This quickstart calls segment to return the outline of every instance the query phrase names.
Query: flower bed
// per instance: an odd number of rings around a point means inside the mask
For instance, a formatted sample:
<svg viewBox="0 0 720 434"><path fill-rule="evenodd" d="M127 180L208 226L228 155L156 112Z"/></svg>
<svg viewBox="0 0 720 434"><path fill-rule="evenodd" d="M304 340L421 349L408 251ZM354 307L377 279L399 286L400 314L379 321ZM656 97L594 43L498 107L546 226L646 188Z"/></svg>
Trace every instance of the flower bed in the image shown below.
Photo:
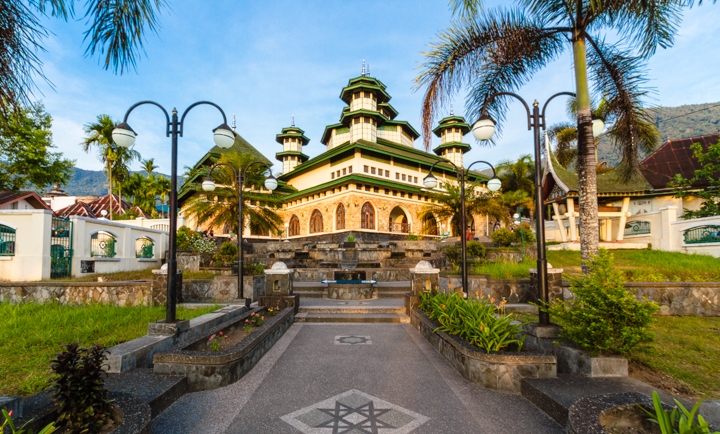
<svg viewBox="0 0 720 434"><path fill-rule="evenodd" d="M244 314L213 329L191 341L181 343L164 352L154 355L154 374L182 375L187 377L189 389L193 391L208 390L234 383L248 372L274 344L294 322L294 308L283 309L274 316L269 315L263 307ZM217 351L211 351L209 338L213 335L217 336L213 340L223 340ZM244 327L258 318L265 316L262 325L244 331ZM228 348L227 342L237 340L239 341ZM219 338L221 331L227 339ZM236 338L242 336L241 340Z"/></svg>
<svg viewBox="0 0 720 434"><path fill-rule="evenodd" d="M556 377L556 360L554 356L548 356L538 352L522 351L489 353L455 336L436 329L440 326L439 322L432 320L422 311L414 308L411 312L411 323L451 364L463 377L475 384L485 388L507 392L520 393L520 381L524 378L549 378Z"/></svg>

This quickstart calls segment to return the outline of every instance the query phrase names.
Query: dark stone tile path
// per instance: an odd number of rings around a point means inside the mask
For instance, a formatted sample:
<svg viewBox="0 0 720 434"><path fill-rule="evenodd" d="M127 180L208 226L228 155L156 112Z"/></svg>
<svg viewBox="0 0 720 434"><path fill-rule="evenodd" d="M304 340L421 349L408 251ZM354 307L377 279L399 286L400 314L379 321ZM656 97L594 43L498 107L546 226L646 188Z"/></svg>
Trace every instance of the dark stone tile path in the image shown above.
<svg viewBox="0 0 720 434"><path fill-rule="evenodd" d="M252 371L236 383L219 389L185 395L153 422L153 434L211 433L354 433L402 434L407 433L527 433L563 433L562 428L522 397L483 389L467 382L434 350L414 328L406 324L294 324Z"/></svg>

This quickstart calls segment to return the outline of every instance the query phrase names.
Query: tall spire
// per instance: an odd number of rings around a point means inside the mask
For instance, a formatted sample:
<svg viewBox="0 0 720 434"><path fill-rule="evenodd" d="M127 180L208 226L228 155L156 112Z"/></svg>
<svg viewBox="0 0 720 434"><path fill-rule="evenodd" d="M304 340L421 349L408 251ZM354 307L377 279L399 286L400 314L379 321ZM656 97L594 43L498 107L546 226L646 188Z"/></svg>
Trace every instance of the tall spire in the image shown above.
<svg viewBox="0 0 720 434"><path fill-rule="evenodd" d="M292 122L291 126L294 127L295 125L294 114L292 114Z"/></svg>
<svg viewBox="0 0 720 434"><path fill-rule="evenodd" d="M453 116L454 116L453 104L451 102L450 107L450 115Z"/></svg>
<svg viewBox="0 0 720 434"><path fill-rule="evenodd" d="M367 75L366 74L365 59L363 59L362 62L362 70L361 75L363 76Z"/></svg>
<svg viewBox="0 0 720 434"><path fill-rule="evenodd" d="M236 120L235 113L233 113L232 124L232 130L235 131L236 129Z"/></svg>
<svg viewBox="0 0 720 434"><path fill-rule="evenodd" d="M366 75L369 76L370 76L370 70L369 61L367 64L366 71Z"/></svg>

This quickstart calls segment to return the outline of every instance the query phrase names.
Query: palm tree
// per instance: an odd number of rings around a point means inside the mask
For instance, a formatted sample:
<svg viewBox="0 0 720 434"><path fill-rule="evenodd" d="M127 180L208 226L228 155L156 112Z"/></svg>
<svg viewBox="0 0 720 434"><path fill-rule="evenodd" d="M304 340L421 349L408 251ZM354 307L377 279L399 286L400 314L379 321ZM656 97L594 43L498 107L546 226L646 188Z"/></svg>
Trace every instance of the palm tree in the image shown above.
<svg viewBox="0 0 720 434"><path fill-rule="evenodd" d="M112 164L113 178L117 180L118 191L120 200L122 201L122 194L123 180L130 176L129 165L133 160L140 160L141 157L138 151L134 150L134 149L117 146L113 142L113 160Z"/></svg>
<svg viewBox="0 0 720 434"><path fill-rule="evenodd" d="M11 110L17 110L29 99L36 87L34 80L36 76L47 81L41 70L42 63L37 55L38 51L44 51L43 40L49 33L42 23L48 15L66 20L76 18L75 0L30 1L0 0L0 74L0 115L5 115ZM132 0L98 1L85 1L86 11L79 15L88 18L85 38L88 43L85 52L91 56L97 54L104 57L103 67L121 74L135 65L137 56L142 52L143 38L146 29L155 32L158 26L156 15L165 5L165 0Z"/></svg>
<svg viewBox="0 0 720 434"><path fill-rule="evenodd" d="M185 211L186 215L194 217L198 224L208 223L212 227L221 227L228 224L234 233L238 233L238 189L237 180L229 167L222 165L212 171L212 177L218 187L211 193L203 192L201 182L189 184L188 188L197 192L188 199ZM243 220L262 233L276 233L282 224L282 218L272 210L280 206L280 202L275 195L262 192L264 180L264 169L258 164L249 169L245 179L243 195ZM248 166L253 160L253 156L249 154L241 154L234 152L227 152L221 156L218 162L229 164L238 171ZM206 176L209 171L208 166L200 169Z"/></svg>
<svg viewBox="0 0 720 434"><path fill-rule="evenodd" d="M151 177L153 171L159 167L159 166L155 165L154 161L154 157L149 159L141 161L141 165L146 172L147 178Z"/></svg>
<svg viewBox="0 0 720 434"><path fill-rule="evenodd" d="M534 179L534 162L532 158L528 153L520 156L516 161L505 160L496 165L497 176L501 179L503 191L514 191L519 190L523 191L532 199L534 196L534 190L535 186Z"/></svg>
<svg viewBox="0 0 720 434"><path fill-rule="evenodd" d="M642 132L642 123L653 121L642 109L641 99L648 92L643 88L645 60L659 47L670 47L680 22L682 7L693 5L691 0L618 0L598 1L576 0L517 0L517 7L510 9L482 10L482 0L451 0L455 13L462 15L449 29L439 35L440 41L432 44L421 74L416 78L416 87L427 86L424 97L422 119L426 148L429 149L434 115L456 91L465 86L471 87L467 102L467 111L477 113L490 96L501 91L514 91L527 82L535 73L554 60L566 49L571 48L573 53L577 104L579 200L582 231L581 250L584 263L598 251L599 235L595 151L592 129L591 99L588 74L592 80L594 93L598 99L605 96L610 112L614 114L613 136L623 155L622 170L625 178L629 179L637 168L638 148L651 149L656 143L647 141ZM503 96L488 102L488 114L502 122L508 99ZM627 45L605 43L602 31L616 32Z"/></svg>
<svg viewBox="0 0 720 434"><path fill-rule="evenodd" d="M164 211L169 198L169 195L171 187L171 183L170 179L163 176L154 176L154 188L155 194L159 197L161 204L162 208L162 212L161 214L162 218L165 218Z"/></svg>
<svg viewBox="0 0 720 434"><path fill-rule="evenodd" d="M450 221L453 233L459 235L465 234L461 227L461 198L461 189L459 184L448 182L441 186L445 191L431 194L432 198L436 200L436 204L424 207L418 214L420 221L437 218L441 221ZM493 193L479 187L479 184L471 184L466 186L465 193L466 215L466 221L470 221L473 214L485 214L498 220L508 221L507 214L495 197Z"/></svg>

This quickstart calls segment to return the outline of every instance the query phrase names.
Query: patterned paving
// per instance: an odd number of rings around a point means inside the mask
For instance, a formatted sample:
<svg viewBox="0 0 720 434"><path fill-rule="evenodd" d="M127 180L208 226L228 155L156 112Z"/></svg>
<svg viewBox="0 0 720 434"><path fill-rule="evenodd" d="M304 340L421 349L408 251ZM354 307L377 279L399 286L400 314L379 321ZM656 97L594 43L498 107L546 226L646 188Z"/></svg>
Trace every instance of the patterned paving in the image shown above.
<svg viewBox="0 0 720 434"><path fill-rule="evenodd" d="M430 419L422 415L359 391L353 389L281 417L281 419L306 434L407 434Z"/></svg>
<svg viewBox="0 0 720 434"><path fill-rule="evenodd" d="M362 336L349 335L345 336L336 336L334 341L335 345L372 345L372 341L370 336Z"/></svg>

